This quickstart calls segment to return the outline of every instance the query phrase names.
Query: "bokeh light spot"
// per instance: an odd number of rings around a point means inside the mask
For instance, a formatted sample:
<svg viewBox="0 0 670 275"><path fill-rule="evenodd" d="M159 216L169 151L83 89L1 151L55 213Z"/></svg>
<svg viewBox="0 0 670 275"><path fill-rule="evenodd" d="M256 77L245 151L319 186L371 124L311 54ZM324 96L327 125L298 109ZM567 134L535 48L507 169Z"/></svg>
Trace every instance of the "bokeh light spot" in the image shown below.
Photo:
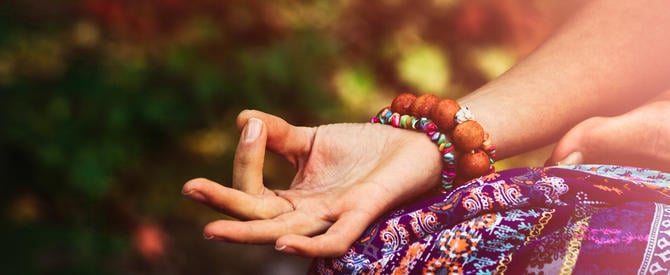
<svg viewBox="0 0 670 275"><path fill-rule="evenodd" d="M402 55L397 65L398 73L401 79L420 90L420 92L431 93L439 93L445 89L449 83L450 71L448 58L444 53L434 46L426 44L408 48Z"/></svg>
<svg viewBox="0 0 670 275"><path fill-rule="evenodd" d="M233 149L234 143L234 139L231 133L229 133L220 129L210 129L197 132L188 137L185 143L189 150L194 153L206 157L219 157L223 155L227 152Z"/></svg>
<svg viewBox="0 0 670 275"><path fill-rule="evenodd" d="M473 51L474 65L489 79L493 79L505 72L515 64L517 59L514 53L501 47L489 47L487 48L479 49Z"/></svg>
<svg viewBox="0 0 670 275"><path fill-rule="evenodd" d="M371 72L367 69L363 67L351 68L352 67L347 67L341 69L335 73L334 82L338 95L347 109L354 111L367 111L371 101L377 96L377 86Z"/></svg>

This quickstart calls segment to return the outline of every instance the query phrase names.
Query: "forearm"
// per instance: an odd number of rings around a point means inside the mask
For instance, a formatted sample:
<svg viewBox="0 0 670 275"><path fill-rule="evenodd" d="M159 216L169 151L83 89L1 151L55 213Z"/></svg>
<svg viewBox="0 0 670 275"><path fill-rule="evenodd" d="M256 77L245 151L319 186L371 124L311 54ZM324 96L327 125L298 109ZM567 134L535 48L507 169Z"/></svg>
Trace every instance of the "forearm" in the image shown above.
<svg viewBox="0 0 670 275"><path fill-rule="evenodd" d="M595 1L587 5L531 55L500 77L460 100L461 104L470 107L480 123L491 133L498 148L498 157L503 158L536 148L553 142L572 126L588 117L624 111L647 100L669 85L670 73L670 36L667 29L670 24L670 1Z"/></svg>

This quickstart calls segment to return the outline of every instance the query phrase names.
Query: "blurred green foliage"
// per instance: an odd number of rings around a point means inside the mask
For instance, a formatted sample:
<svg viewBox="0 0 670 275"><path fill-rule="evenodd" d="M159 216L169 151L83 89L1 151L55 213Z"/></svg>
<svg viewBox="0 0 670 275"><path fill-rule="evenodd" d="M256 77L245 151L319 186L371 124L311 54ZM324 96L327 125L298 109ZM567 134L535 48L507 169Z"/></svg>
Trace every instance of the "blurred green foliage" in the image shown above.
<svg viewBox="0 0 670 275"><path fill-rule="evenodd" d="M0 242L7 245L0 264L8 274L37 273L256 273L289 261L304 269L305 261L285 258L261 247L209 243L200 240L200 228L205 222L222 217L179 196L181 185L190 178L205 176L227 184L237 136L233 118L241 109L252 108L278 114L294 124L311 125L344 121L362 121L398 93L407 90L432 92L457 98L501 73L549 32L551 21L539 16L553 7L536 3L527 8L515 0L505 4L461 1L298 1L74 0L62 1L0 1L0 176L4 183L0 198L3 214ZM268 185L282 187L291 178L279 161L271 157L266 168ZM522 36L531 27L535 36Z"/></svg>

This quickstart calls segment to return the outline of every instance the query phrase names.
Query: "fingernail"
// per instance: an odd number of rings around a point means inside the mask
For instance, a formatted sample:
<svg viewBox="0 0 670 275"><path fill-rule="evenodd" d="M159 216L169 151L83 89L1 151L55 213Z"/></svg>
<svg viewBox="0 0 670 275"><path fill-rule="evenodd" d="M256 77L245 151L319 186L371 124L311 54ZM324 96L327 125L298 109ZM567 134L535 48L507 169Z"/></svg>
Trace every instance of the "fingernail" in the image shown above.
<svg viewBox="0 0 670 275"><path fill-rule="evenodd" d="M563 159L557 162L557 165L572 165L579 164L582 162L583 158L582 154L579 152L573 152L571 153Z"/></svg>
<svg viewBox="0 0 670 275"><path fill-rule="evenodd" d="M205 240L222 241L228 242L229 240L220 236L209 235L203 234L203 236Z"/></svg>
<svg viewBox="0 0 670 275"><path fill-rule="evenodd" d="M295 248L287 246L288 245L281 245L283 246L278 246L280 247L275 246L275 249L278 251L291 254L297 254L297 250Z"/></svg>
<svg viewBox="0 0 670 275"><path fill-rule="evenodd" d="M260 134L262 125L262 121L258 119L254 118L250 118L248 122L247 123L245 131L245 136L244 138L245 142L252 142L256 140Z"/></svg>
<svg viewBox="0 0 670 275"><path fill-rule="evenodd" d="M182 194L194 200L201 202L205 202L206 200L205 196L203 195L199 192L194 190L189 190L191 191L183 192L182 193Z"/></svg>
<svg viewBox="0 0 670 275"><path fill-rule="evenodd" d="M550 166L557 166L558 164L557 162L551 161L551 157L546 160L545 159L544 165L545 167Z"/></svg>

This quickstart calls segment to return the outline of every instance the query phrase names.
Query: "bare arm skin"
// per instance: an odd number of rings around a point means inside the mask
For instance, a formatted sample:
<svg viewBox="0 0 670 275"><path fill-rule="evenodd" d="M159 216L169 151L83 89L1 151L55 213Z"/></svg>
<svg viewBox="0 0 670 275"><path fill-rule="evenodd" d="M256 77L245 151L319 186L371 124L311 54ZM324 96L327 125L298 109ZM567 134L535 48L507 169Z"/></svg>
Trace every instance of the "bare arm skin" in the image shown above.
<svg viewBox="0 0 670 275"><path fill-rule="evenodd" d="M588 4L560 29L524 60L500 77L460 100L462 104L470 107L478 120L492 135L498 148L498 156L504 158L554 142L569 129L581 121L593 116L621 113L641 104L668 87L670 76L670 1L655 0L642 2L632 1L594 1Z"/></svg>

